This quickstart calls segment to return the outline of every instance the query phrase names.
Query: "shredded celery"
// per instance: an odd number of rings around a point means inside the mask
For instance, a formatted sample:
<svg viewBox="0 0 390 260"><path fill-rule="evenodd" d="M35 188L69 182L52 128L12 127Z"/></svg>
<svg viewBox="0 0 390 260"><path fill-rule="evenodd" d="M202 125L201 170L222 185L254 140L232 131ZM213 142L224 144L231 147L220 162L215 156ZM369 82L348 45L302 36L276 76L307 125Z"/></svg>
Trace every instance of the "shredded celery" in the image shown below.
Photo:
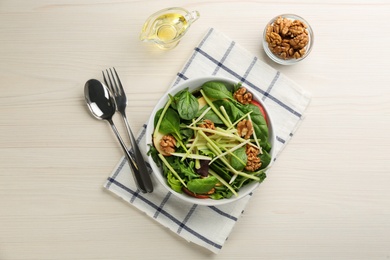
<svg viewBox="0 0 390 260"><path fill-rule="evenodd" d="M221 109L222 113L226 120L229 124L227 127L230 128L228 127L232 126L232 122L231 122L229 117L226 111L226 109L222 106L220 106L220 111Z"/></svg>
<svg viewBox="0 0 390 260"><path fill-rule="evenodd" d="M171 155L179 157L195 159L204 160L211 160L212 158L208 156L201 155L195 154L179 153L171 153Z"/></svg>
<svg viewBox="0 0 390 260"><path fill-rule="evenodd" d="M186 157L187 158L189 156L197 143L198 139L198 134L195 134L196 136L192 144L186 152L186 156L182 156L184 157L180 160L183 161L184 161Z"/></svg>
<svg viewBox="0 0 390 260"><path fill-rule="evenodd" d="M256 133L253 129L253 134L257 147L262 154L262 150L257 138ZM252 124L253 125L250 115L249 113L248 115L248 119Z"/></svg>
<svg viewBox="0 0 390 260"><path fill-rule="evenodd" d="M213 170L209 169L209 173L213 176L215 177L225 186L236 196L238 196L237 192L234 189L231 185L230 185L221 177L215 172Z"/></svg>
<svg viewBox="0 0 390 260"><path fill-rule="evenodd" d="M195 159L195 167L198 171L201 167L200 160L199 159ZM196 154L199 154L199 150L197 148L196 150Z"/></svg>
<svg viewBox="0 0 390 260"><path fill-rule="evenodd" d="M208 107L197 119L192 122L189 126L195 125L196 123L203 119L203 118L210 109L211 111L211 107Z"/></svg>
<svg viewBox="0 0 390 260"><path fill-rule="evenodd" d="M246 141L235 146L230 149L225 149L226 151L217 156L213 158L210 162L211 163L223 156L228 155L226 154L230 154L235 155L233 154L232 153L232 152L245 145L250 142L250 140L246 140Z"/></svg>
<svg viewBox="0 0 390 260"><path fill-rule="evenodd" d="M228 128L227 130L230 130L231 129L241 121L253 112L251 111L247 113L237 120L229 127Z"/></svg>
<svg viewBox="0 0 390 260"><path fill-rule="evenodd" d="M154 131L153 136L155 136L158 131L159 133L160 126L163 118L166 112L171 104L172 100L170 99L169 98L164 108L163 109L163 110L157 123Z"/></svg>
<svg viewBox="0 0 390 260"><path fill-rule="evenodd" d="M189 127L188 125L188 128L199 131L210 133L226 137L234 139L240 142L244 142L246 139L240 137L234 134L227 131L221 130L217 130L209 129L198 127ZM215 137L210 138L211 139Z"/></svg>
<svg viewBox="0 0 390 260"><path fill-rule="evenodd" d="M229 126L229 122L226 119L214 105L210 99L204 94L203 90L200 90L200 92L204 98L206 102L216 114L226 126Z"/></svg>
<svg viewBox="0 0 390 260"><path fill-rule="evenodd" d="M233 175L229 182L229 184L233 183L237 177L239 175Z"/></svg>
<svg viewBox="0 0 390 260"><path fill-rule="evenodd" d="M261 179L256 176L255 176L245 173L241 171L238 171L232 167L225 157L221 157L220 160L226 165L229 170L235 174L243 176L258 181ZM220 155L222 152L218 146L210 139L201 131L198 132L206 139L208 139L209 143L207 145L211 151L213 151L215 154Z"/></svg>

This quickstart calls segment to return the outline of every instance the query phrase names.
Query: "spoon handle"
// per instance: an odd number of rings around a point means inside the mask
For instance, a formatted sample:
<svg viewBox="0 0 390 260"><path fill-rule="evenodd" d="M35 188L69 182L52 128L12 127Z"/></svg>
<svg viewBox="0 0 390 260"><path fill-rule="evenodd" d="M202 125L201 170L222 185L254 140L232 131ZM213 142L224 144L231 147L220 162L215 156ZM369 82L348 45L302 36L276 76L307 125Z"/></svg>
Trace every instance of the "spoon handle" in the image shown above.
<svg viewBox="0 0 390 260"><path fill-rule="evenodd" d="M141 178L146 189L146 191L150 193L153 192L153 186L150 175L147 168L145 161L138 145L130 127L125 113L123 111L122 116L123 120L126 126L128 134L130 139L131 145L134 151L136 164L138 167L139 171L141 175Z"/></svg>
<svg viewBox="0 0 390 260"><path fill-rule="evenodd" d="M115 134L118 139L119 142L131 167L134 179L138 188L144 193L148 192L147 189L146 189L142 179L142 175L139 170L136 164L132 158L128 150L115 125L111 119L109 119L108 122L110 123L111 127Z"/></svg>

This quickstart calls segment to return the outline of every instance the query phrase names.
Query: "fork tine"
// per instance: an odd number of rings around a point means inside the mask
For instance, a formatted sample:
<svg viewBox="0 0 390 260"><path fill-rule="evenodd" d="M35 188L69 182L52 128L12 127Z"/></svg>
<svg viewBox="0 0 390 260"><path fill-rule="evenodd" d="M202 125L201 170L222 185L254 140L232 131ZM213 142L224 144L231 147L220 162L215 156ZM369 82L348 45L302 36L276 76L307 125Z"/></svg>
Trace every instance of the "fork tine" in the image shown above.
<svg viewBox="0 0 390 260"><path fill-rule="evenodd" d="M120 93L120 89L118 87L117 81L113 73L111 68L109 68L109 71L107 70L108 77L111 85L112 85L113 93L114 91L115 95L120 95L123 93Z"/></svg>
<svg viewBox="0 0 390 260"><path fill-rule="evenodd" d="M120 90L121 94L124 94L125 93L121 82L118 74L115 68L116 67L113 67L114 73L115 71L116 78L118 82L119 92Z"/></svg>
<svg viewBox="0 0 390 260"><path fill-rule="evenodd" d="M112 90L115 95L115 96L119 94L118 91L117 85L112 73L111 68L110 70L110 74L108 70L106 70L107 72L108 77Z"/></svg>
<svg viewBox="0 0 390 260"><path fill-rule="evenodd" d="M113 94L115 95L113 96L124 95L125 93L123 87L118 74L115 68L114 67L112 68L106 69L106 73L103 72L105 71L102 71L103 77L105 83ZM115 71L115 76L114 74ZM114 73L113 71L114 69Z"/></svg>
<svg viewBox="0 0 390 260"><path fill-rule="evenodd" d="M104 71L102 71L104 82L106 85L111 91L112 93L111 87L108 83L106 77L104 73Z"/></svg>
<svg viewBox="0 0 390 260"><path fill-rule="evenodd" d="M106 76L103 70L102 72L104 80L104 81L106 85L114 96L116 96L117 95L116 90L113 85L111 80L110 75L107 69L106 70L107 78Z"/></svg>

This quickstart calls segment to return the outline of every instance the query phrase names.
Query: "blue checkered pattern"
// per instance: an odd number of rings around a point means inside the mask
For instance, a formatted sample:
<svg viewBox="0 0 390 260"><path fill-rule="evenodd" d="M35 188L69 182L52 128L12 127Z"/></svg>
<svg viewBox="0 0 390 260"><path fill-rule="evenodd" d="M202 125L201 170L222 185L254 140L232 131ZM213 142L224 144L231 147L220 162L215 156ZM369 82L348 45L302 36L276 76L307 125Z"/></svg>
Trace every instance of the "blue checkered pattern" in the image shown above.
<svg viewBox="0 0 390 260"><path fill-rule="evenodd" d="M173 86L186 79L209 75L228 77L251 87L260 93L272 116L275 127L276 139L275 149L277 157L292 137L303 118L304 112L310 101L310 96L295 83L276 70L264 63L223 34L212 28L210 28L200 43L194 50L191 56L173 82ZM104 187L140 210L163 226L168 228L186 240L206 248L215 253L220 251L234 226L243 212L253 193L238 201L216 207L193 205L182 201L159 185L156 180L152 180L155 188L154 193L148 194L139 193L133 181L131 172L126 160L122 158L116 166L104 185ZM146 124L137 138L142 151L145 155L147 146L145 139Z"/></svg>

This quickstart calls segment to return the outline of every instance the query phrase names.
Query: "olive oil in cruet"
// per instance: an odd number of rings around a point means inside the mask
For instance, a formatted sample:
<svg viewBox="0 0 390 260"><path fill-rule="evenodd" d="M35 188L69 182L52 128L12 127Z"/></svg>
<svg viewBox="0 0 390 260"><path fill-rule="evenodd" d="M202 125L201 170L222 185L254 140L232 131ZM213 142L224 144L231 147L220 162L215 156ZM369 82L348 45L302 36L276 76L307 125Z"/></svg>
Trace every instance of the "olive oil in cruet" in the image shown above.
<svg viewBox="0 0 390 260"><path fill-rule="evenodd" d="M182 8L169 8L160 11L154 14L148 18L143 27L141 32L140 39L144 41L150 41L156 43L160 48L165 49L170 49L176 46L184 35L190 26L194 21L198 19L199 15L198 11L189 12Z"/></svg>

